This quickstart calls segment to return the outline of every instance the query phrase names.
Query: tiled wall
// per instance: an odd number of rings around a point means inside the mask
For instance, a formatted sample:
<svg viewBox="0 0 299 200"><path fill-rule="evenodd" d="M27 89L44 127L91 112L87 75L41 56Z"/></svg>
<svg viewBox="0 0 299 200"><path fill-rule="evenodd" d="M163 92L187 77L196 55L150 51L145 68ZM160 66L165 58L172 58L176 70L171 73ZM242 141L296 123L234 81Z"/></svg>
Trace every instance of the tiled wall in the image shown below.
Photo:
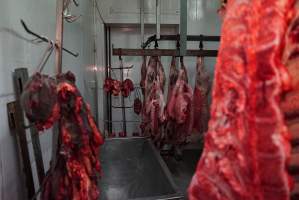
<svg viewBox="0 0 299 200"><path fill-rule="evenodd" d="M8 29L16 31L27 38L32 38L25 33L20 23L20 19L24 19L28 26L35 31L53 39L55 38L56 4L56 0L1 0L0 5L0 117L1 115L0 125L0 200L21 200L25 199L25 194L22 173L20 169L15 138L8 128L8 121L6 115L6 104L14 99L12 83L12 73L16 68L25 67L29 69L30 75L36 67L47 45L43 44L36 46L15 37L3 31ZM63 55L63 71L70 70L74 72L77 78L77 84L80 90L87 100L91 102L91 106L94 112L93 90L90 90L88 82L92 81L92 77L86 69L94 64L94 56L93 49L94 45L93 24L93 0L79 0L80 6L71 10L75 14L82 14L82 17L76 22L71 24L65 23L64 38L64 46L69 49L80 53L79 58L75 58L65 53ZM52 135L50 130L40 134L40 137L45 167L48 169L51 156L51 139ZM53 74L55 64L53 55L45 67L45 73ZM28 142L33 170L35 170L35 165L29 133L28 135ZM36 188L38 188L37 176L35 171L34 176Z"/></svg>

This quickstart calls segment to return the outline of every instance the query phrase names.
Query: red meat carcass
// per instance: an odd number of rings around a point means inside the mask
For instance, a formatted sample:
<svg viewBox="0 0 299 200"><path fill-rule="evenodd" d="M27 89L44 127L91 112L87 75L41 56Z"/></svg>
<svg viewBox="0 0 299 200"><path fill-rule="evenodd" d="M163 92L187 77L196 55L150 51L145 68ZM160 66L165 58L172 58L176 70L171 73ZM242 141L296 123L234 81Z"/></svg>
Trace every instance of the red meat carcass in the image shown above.
<svg viewBox="0 0 299 200"><path fill-rule="evenodd" d="M299 199L299 150L298 152L299 146L299 87L299 56L298 52L299 46L299 42L298 38L299 34L299 1L296 1L296 9L291 18L291 21L288 28L285 39L285 45L283 57L283 64L285 64L289 73L291 77L291 89L285 93L281 102L280 106L284 114L287 126L291 134L291 142L292 148L291 157L288 163L288 170L290 174L294 177L294 190L292 190L291 200L295 200Z"/></svg>
<svg viewBox="0 0 299 200"><path fill-rule="evenodd" d="M165 139L166 143L174 143L175 145L176 141L175 138L177 137L175 133L176 133L176 124L175 120L170 117L169 118L169 114L168 110L172 109L168 107L170 107L171 106L170 101L172 97L174 87L175 87L178 78L179 72L179 71L176 66L176 61L175 57L172 57L172 59L169 72L169 83L168 88L167 103L166 107L167 111L166 113L167 115L167 119L165 133L166 131L166 137Z"/></svg>
<svg viewBox="0 0 299 200"><path fill-rule="evenodd" d="M192 127L194 131L194 133L202 133L206 131L207 130L208 116L209 115L208 110L208 96L210 88L210 83L208 74L204 68L203 58L198 56L197 60L197 64L196 69L197 69L196 76L196 81L193 96L192 108L193 116L193 125Z"/></svg>
<svg viewBox="0 0 299 200"><path fill-rule="evenodd" d="M116 137L116 133L114 132L108 134L108 138L115 138Z"/></svg>
<svg viewBox="0 0 299 200"><path fill-rule="evenodd" d="M150 136L151 134L150 121L151 123L151 117L148 113L146 107L148 107L149 102L149 98L148 97L151 91L151 89L153 86L156 75L157 64L157 60L156 57L150 57L147 68L146 66L145 68L146 70L146 75L144 81L144 99L142 109L142 122L140 126L142 133L143 136Z"/></svg>
<svg viewBox="0 0 299 200"><path fill-rule="evenodd" d="M169 74L169 82L168 89L167 102L169 102L172 95L173 88L175 87L176 81L177 81L179 72L177 68L176 67L176 61L175 57L172 57L172 58Z"/></svg>
<svg viewBox="0 0 299 200"><path fill-rule="evenodd" d="M109 93L110 92L112 91L113 87L113 79L111 78L106 78L104 82L104 87L103 87L105 92Z"/></svg>
<svg viewBox="0 0 299 200"><path fill-rule="evenodd" d="M226 8L227 0L221 0L221 6L218 10L218 12L222 18L224 17L226 12Z"/></svg>
<svg viewBox="0 0 299 200"><path fill-rule="evenodd" d="M150 118L151 134L154 135L159 135L160 133L160 129L159 131L160 125L160 124L164 122L165 120L165 111L164 113L165 104L163 94L160 88L160 86L159 81L156 81L152 87L151 91L148 96L147 103L145 109L146 114L151 117Z"/></svg>
<svg viewBox="0 0 299 200"><path fill-rule="evenodd" d="M146 59L147 61L146 55L145 57L144 55L142 64L141 69L141 77L140 86L142 90L142 94L145 95L145 85L147 70Z"/></svg>
<svg viewBox="0 0 299 200"><path fill-rule="evenodd" d="M40 130L46 129L50 128L53 124L59 117L60 108L57 102L57 86L56 81L54 78L38 73L37 72L34 76L30 77L24 88L21 99L22 105L27 117L30 121L35 123L36 127Z"/></svg>
<svg viewBox="0 0 299 200"><path fill-rule="evenodd" d="M133 108L134 108L134 112L139 115L141 113L142 109L142 103L140 99L139 98L135 98Z"/></svg>
<svg viewBox="0 0 299 200"><path fill-rule="evenodd" d="M134 85L132 81L133 80L127 79L125 81L124 79L121 90L122 94L124 97L128 97L133 90L134 92Z"/></svg>
<svg viewBox="0 0 299 200"><path fill-rule="evenodd" d="M192 123L192 119L193 119L191 110L192 104L192 99L193 93L191 88L188 83L188 78L186 69L183 63L181 63L181 69L179 70L179 74L177 80L173 89L171 92L171 96L168 102L167 109L169 123L172 123L167 125L167 132L168 138L172 138L172 143L181 144L185 142L186 138L190 133ZM170 131L174 129L172 133Z"/></svg>
<svg viewBox="0 0 299 200"><path fill-rule="evenodd" d="M151 57L149 61L149 66L148 64L145 85L145 99L143 107L142 116L142 120L141 128L144 135L152 136L156 142L160 142L162 139L162 124L166 121L165 107L164 94L163 94L165 82L165 75L163 67L158 57Z"/></svg>
<svg viewBox="0 0 299 200"><path fill-rule="evenodd" d="M31 122L37 124L37 128L41 130L48 128L58 119L59 139L55 160L51 160L51 165L43 184L41 195L41 200L62 200L67 199L88 200L96 200L99 198L98 181L98 174L101 170L99 159L99 146L104 143L100 132L97 128L88 105L84 102L82 97L75 84L75 76L70 72L57 76L56 85L52 85L52 78L39 74L35 74L26 85L24 91L22 98L22 103L25 108L26 114ZM45 116L47 116L50 120L45 120ZM45 100L45 96L51 97ZM48 105L51 109L47 109Z"/></svg>
<svg viewBox="0 0 299 200"><path fill-rule="evenodd" d="M157 79L159 82L160 88L163 94L164 92L164 90L166 81L166 77L165 72L163 66L159 57L158 56L157 63L158 61L157 65L158 63L157 68Z"/></svg>
<svg viewBox="0 0 299 200"><path fill-rule="evenodd" d="M120 135L118 136L122 138L127 137L127 133L122 131L121 133L120 131L118 135Z"/></svg>
<svg viewBox="0 0 299 200"><path fill-rule="evenodd" d="M122 86L120 81L116 80L112 80L112 88L110 92L111 92L113 96L118 96L121 92Z"/></svg>
<svg viewBox="0 0 299 200"><path fill-rule="evenodd" d="M104 87L103 87L105 92L110 93L115 96L118 96L120 93L122 89L121 84L121 82L117 80L115 80L111 78L107 78L104 83Z"/></svg>
<svg viewBox="0 0 299 200"><path fill-rule="evenodd" d="M218 55L213 92L213 99L209 124L209 129L205 139L204 150L189 188L189 200L196 200L240 200L290 200L290 180L285 167L290 154L289 133L285 125L283 115L279 107L282 92L289 87L289 77L281 60L284 43L283 39L293 11L294 0L228 0L221 36L222 39Z"/></svg>

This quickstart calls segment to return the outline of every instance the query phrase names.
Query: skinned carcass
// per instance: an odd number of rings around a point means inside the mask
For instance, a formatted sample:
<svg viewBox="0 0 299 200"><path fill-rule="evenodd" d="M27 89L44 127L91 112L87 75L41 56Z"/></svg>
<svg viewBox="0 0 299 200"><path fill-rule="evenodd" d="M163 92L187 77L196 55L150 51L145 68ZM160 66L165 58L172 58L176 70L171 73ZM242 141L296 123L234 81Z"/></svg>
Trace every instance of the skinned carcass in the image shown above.
<svg viewBox="0 0 299 200"><path fill-rule="evenodd" d="M151 136L157 144L161 141L163 136L162 125L166 121L164 95L165 75L163 67L158 57L151 57L148 64L146 77L145 82L145 97L142 116L143 120L141 127L144 135Z"/></svg>
<svg viewBox="0 0 299 200"><path fill-rule="evenodd" d="M139 115L141 113L142 109L142 102L139 98L135 98L134 101L133 108L135 113Z"/></svg>
<svg viewBox="0 0 299 200"><path fill-rule="evenodd" d="M168 89L167 102L169 102L172 96L172 92L178 78L179 71L176 67L176 61L175 57L172 57L172 58L169 74L169 82Z"/></svg>
<svg viewBox="0 0 299 200"><path fill-rule="evenodd" d="M106 78L104 84L104 86L103 87L105 92L110 93L114 96L118 96L121 92L123 94L124 92L123 91L121 82L117 80L115 80L111 78ZM128 91L126 94L129 93ZM126 91L128 90L129 92L128 88Z"/></svg>
<svg viewBox="0 0 299 200"><path fill-rule="evenodd" d="M294 182L294 190L292 190L291 200L295 200L299 199L299 150L298 152L299 146L299 56L298 52L299 46L299 42L298 38L299 34L299 1L296 1L295 8L295 12L291 16L291 21L285 36L285 47L283 53L283 63L286 67L291 77L291 89L286 92L283 96L283 98L280 104L280 107L283 111L287 126L291 134L291 142L292 148L291 157L288 163L288 172L292 175Z"/></svg>
<svg viewBox="0 0 299 200"><path fill-rule="evenodd" d="M50 171L48 171L42 186L41 197L42 200L96 200L99 198L98 179L98 174L101 170L99 159L99 146L104 143L100 132L96 126L89 107L84 101L79 91L75 85L75 76L70 72L58 75L54 83L54 79L44 75L36 74L32 77L26 85L24 91L22 98L22 104L29 119L32 123L36 124L39 131L51 127L58 120L59 138L57 150L55 157L56 159L51 161ZM46 96L49 96L48 102L44 102ZM47 83L51 83L49 88Z"/></svg>
<svg viewBox="0 0 299 200"><path fill-rule="evenodd" d="M169 83L168 88L167 103L166 108L167 120L165 130L165 142L169 144L173 144L176 143L176 139L175 141L176 135L176 124L175 120L170 117L169 118L169 114L168 110L170 105L170 101L172 97L174 87L175 87L178 78L179 72L179 71L176 66L176 58L174 57L172 57L172 59L169 72Z"/></svg>
<svg viewBox="0 0 299 200"><path fill-rule="evenodd" d="M147 59L145 55L143 58L143 60L141 68L141 77L140 86L142 90L142 94L145 95L145 85L147 70L147 65L146 63Z"/></svg>
<svg viewBox="0 0 299 200"><path fill-rule="evenodd" d="M184 143L187 137L190 133L190 127L192 124L192 119L193 119L191 110L192 102L192 98L193 94L192 89L188 83L188 77L186 69L182 61L181 65L181 69L179 71L178 77L173 88L170 92L171 95L168 102L167 109L168 118L169 122L166 129L167 131L168 141L171 141L172 144L180 144Z"/></svg>
<svg viewBox="0 0 299 200"><path fill-rule="evenodd" d="M211 110L211 118L209 122L209 128L205 140L204 150L189 188L189 200L198 200L289 200L291 188L289 176L286 170L287 161L290 155L289 133L285 124L282 112L279 107L281 96L285 89L289 88L289 77L282 62L282 52L284 45L283 39L293 11L294 1L290 0L229 0L226 7L226 12L222 28L221 43L217 61L213 91L213 100Z"/></svg>
<svg viewBox="0 0 299 200"><path fill-rule="evenodd" d="M151 121L151 114L150 116L148 112L145 112L150 109L146 109L147 105L150 103L148 97L151 91L151 87L152 88L156 77L157 67L157 59L154 57L150 57L148 64L148 66L144 68L146 68L146 73L144 81L144 85L143 89L144 95L144 99L142 109L142 122L140 126L140 127L144 136L149 136L152 134L150 125L149 125Z"/></svg>
<svg viewBox="0 0 299 200"><path fill-rule="evenodd" d="M208 96L210 88L210 83L208 74L204 68L203 58L198 56L197 60L196 71L196 81L193 96L192 108L193 116L193 126L192 126L194 133L203 133L207 130L208 118L209 115L208 110Z"/></svg>
<svg viewBox="0 0 299 200"><path fill-rule="evenodd" d="M34 122L38 130L42 130L50 128L53 124L59 117L59 106L57 102L57 86L56 81L54 78L38 73L32 75L26 84L24 88L25 88L22 94L21 99L22 106L24 110L29 121Z"/></svg>
<svg viewBox="0 0 299 200"><path fill-rule="evenodd" d="M122 96L127 97L129 96L132 91L134 91L134 85L132 81L133 80L127 79L123 81L121 89Z"/></svg>

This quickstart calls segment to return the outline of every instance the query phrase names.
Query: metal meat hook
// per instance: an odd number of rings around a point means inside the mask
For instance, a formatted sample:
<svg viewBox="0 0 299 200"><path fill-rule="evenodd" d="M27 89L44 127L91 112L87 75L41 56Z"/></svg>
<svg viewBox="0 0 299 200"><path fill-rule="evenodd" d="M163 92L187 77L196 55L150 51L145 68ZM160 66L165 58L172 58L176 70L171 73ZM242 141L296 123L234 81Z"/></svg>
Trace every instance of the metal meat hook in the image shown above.
<svg viewBox="0 0 299 200"><path fill-rule="evenodd" d="M69 7L70 6L71 0L65 0L64 3L64 10L63 12L64 18L67 22L72 23L78 20L81 16L82 15L76 16L71 14ZM74 4L74 5L78 7L80 5L74 0L72 0L72 1Z"/></svg>
<svg viewBox="0 0 299 200"><path fill-rule="evenodd" d="M75 0L64 0L64 6L63 4L65 10L70 4L71 2L72 1L77 8L79 5L79 3Z"/></svg>
<svg viewBox="0 0 299 200"><path fill-rule="evenodd" d="M30 30L27 26L25 22L21 19L21 23L23 27L27 33L34 36L44 42L49 43L50 41L49 39L44 36L38 34ZM75 57L77 57L80 55L77 53L75 53L67 49L63 48L62 48L64 51L70 54ZM55 45L56 47L56 44Z"/></svg>
<svg viewBox="0 0 299 200"><path fill-rule="evenodd" d="M82 15L76 16L75 16L68 14L64 14L64 16L65 20L69 23L72 23L78 20L81 16Z"/></svg>
<svg viewBox="0 0 299 200"><path fill-rule="evenodd" d="M184 64L184 57L182 56L180 56L180 60L181 64Z"/></svg>
<svg viewBox="0 0 299 200"><path fill-rule="evenodd" d="M40 39L36 38L37 39L29 39L22 36L22 35L15 31L15 30L4 27L0 27L0 33L7 33L15 37L30 43L33 44L37 45L38 44L40 43Z"/></svg>
<svg viewBox="0 0 299 200"><path fill-rule="evenodd" d="M39 65L37 67L36 72L40 72L41 73L43 71L44 67L51 55L54 49L55 45L53 41L51 40L49 40L49 44L46 50L43 55L42 59L40 61Z"/></svg>
<svg viewBox="0 0 299 200"><path fill-rule="evenodd" d="M200 40L199 47L200 50L203 50L204 46L203 44L203 40Z"/></svg>

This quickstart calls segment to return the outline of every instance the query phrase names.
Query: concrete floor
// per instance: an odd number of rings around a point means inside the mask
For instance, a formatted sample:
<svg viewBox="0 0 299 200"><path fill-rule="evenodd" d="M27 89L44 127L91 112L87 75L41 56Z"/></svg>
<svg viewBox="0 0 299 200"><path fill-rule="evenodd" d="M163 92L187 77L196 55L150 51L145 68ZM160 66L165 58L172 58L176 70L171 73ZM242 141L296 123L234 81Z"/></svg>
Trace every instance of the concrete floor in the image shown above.
<svg viewBox="0 0 299 200"><path fill-rule="evenodd" d="M173 178L179 190L185 195L185 199L187 199L187 190L190 183L192 177L194 173L201 153L201 149L184 149L183 152L182 160L178 161L172 156L164 156L164 159L169 169L173 176Z"/></svg>
<svg viewBox="0 0 299 200"><path fill-rule="evenodd" d="M119 138L115 139L106 139L105 143L101 148L101 158L100 156L103 171L103 175L100 180L101 195L100 200L113 200L136 199L142 198L147 200L164 199L181 199L182 194L177 192L174 181L167 167L160 156L159 153L148 139L144 138Z"/></svg>

